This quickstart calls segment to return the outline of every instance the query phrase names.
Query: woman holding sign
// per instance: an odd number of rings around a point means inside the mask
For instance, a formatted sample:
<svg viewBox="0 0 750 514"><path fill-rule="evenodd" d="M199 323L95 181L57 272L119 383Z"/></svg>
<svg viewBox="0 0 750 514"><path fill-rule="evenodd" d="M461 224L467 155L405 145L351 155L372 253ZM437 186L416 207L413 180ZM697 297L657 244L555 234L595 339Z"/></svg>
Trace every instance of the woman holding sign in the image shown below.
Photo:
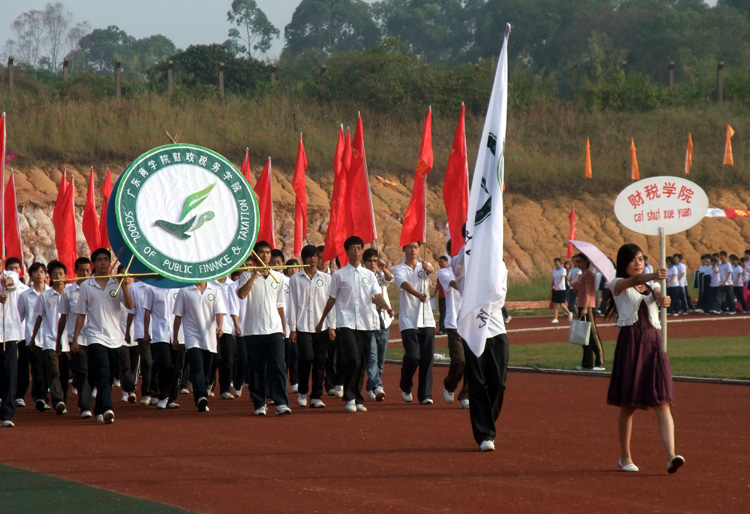
<svg viewBox="0 0 750 514"><path fill-rule="evenodd" d="M660 432L668 459L667 468L668 473L673 473L686 462L683 456L675 455L674 426L671 410L674 400L671 370L667 354L661 350L661 332L657 306L669 307L671 298L662 295L658 285L649 285L649 281L664 280L668 271L663 268L654 273L645 274L643 254L638 245L626 244L619 248L616 265L616 278L609 284L614 300L609 309L608 314L618 313L617 326L621 327L615 352L612 375L606 403L621 407L618 423L621 455L618 465L625 472L636 472L640 469L632 462L630 446L634 413L636 409L654 408L658 419Z"/></svg>

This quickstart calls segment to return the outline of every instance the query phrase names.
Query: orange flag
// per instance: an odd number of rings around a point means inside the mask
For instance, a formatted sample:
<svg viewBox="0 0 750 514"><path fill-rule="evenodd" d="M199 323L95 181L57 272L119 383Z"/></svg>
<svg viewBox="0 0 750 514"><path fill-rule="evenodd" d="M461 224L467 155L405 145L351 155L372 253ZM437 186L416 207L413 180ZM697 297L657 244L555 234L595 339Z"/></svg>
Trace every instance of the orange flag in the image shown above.
<svg viewBox="0 0 750 514"><path fill-rule="evenodd" d="M271 157L269 156L263 171L255 185L254 190L258 199L258 205L260 217L260 226L257 241L265 241L270 244L272 248L276 249L274 234L274 223L271 180Z"/></svg>
<svg viewBox="0 0 750 514"><path fill-rule="evenodd" d="M727 125L725 146L724 159L723 165L734 165L733 156L732 152L731 139L735 132L731 126Z"/></svg>
<svg viewBox="0 0 750 514"><path fill-rule="evenodd" d="M569 231L569 240L576 240L576 216L574 206L569 215L569 222L570 226ZM568 246L567 257L565 258L569 259L573 256L574 248L573 244L569 242Z"/></svg>
<svg viewBox="0 0 750 514"><path fill-rule="evenodd" d="M107 167L107 175L100 191L103 196L102 206L99 220L100 236L100 245L104 248L110 248L110 244L108 236L107 225L107 212L108 204L113 188L110 171Z"/></svg>
<svg viewBox="0 0 750 514"><path fill-rule="evenodd" d="M590 153L590 141L587 136L586 148L585 165L585 178L592 178L592 169Z"/></svg>
<svg viewBox="0 0 750 514"><path fill-rule="evenodd" d="M100 231L95 204L94 170L92 165L90 170L90 174L87 192L86 202L83 215L82 224L82 229L90 251L91 252L101 247L100 240Z"/></svg>
<svg viewBox="0 0 750 514"><path fill-rule="evenodd" d="M305 185L305 171L308 165L304 147L302 133L300 136L293 180L293 188L295 192L295 213L294 236L294 256L300 255L303 240L306 238L307 218L307 207Z"/></svg>
<svg viewBox="0 0 750 514"><path fill-rule="evenodd" d="M455 257L466 242L463 235L463 228L466 223L468 204L468 164L465 134L465 107L462 103L461 112L457 128L455 133L444 179L443 190L443 198L450 232L451 248L451 257Z"/></svg>
<svg viewBox="0 0 750 514"><path fill-rule="evenodd" d="M23 276L24 266L23 247L20 228L18 218L18 213L15 182L13 169L4 192L4 223L5 258L14 257L18 258L22 264L21 276Z"/></svg>
<svg viewBox="0 0 750 514"><path fill-rule="evenodd" d="M334 168L334 183L330 209L329 220L322 259L327 262L334 259L344 253L343 246L343 240L341 236L343 233L343 220L346 216L344 209L345 192L346 182L346 173L343 169L342 157L344 152L345 142L343 127L341 125L334 155L333 170Z"/></svg>
<svg viewBox="0 0 750 514"><path fill-rule="evenodd" d="M640 176L636 153L636 149L633 138L631 140L631 180L635 181L640 180Z"/></svg>
<svg viewBox="0 0 750 514"><path fill-rule="evenodd" d="M692 166L693 156L693 144L690 132L689 134L686 153L685 164L685 175L689 174Z"/></svg>
<svg viewBox="0 0 750 514"><path fill-rule="evenodd" d="M246 148L246 153L241 169L241 173L249 183L252 176L250 167L249 158L249 148Z"/></svg>
<svg viewBox="0 0 750 514"><path fill-rule="evenodd" d="M413 242L424 242L426 238L426 198L425 194L426 176L433 168L433 155L431 129L432 116L430 107L425 121L419 158L416 169L412 195L403 222L399 245L402 247Z"/></svg>

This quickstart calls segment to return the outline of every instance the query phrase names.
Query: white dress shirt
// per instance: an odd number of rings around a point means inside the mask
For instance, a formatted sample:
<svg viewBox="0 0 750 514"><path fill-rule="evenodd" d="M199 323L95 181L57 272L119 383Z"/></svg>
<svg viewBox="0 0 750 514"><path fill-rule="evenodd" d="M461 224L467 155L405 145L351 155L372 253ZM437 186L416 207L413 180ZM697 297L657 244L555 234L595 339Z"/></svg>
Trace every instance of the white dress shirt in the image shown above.
<svg viewBox="0 0 750 514"><path fill-rule="evenodd" d="M234 325L230 316L230 310L229 305L231 290L231 286L234 282L228 278L224 282L212 281L211 285L222 292L225 307L227 312L223 319L222 330L224 334L234 335Z"/></svg>
<svg viewBox="0 0 750 514"><path fill-rule="evenodd" d="M132 284L130 288L130 292L134 306L131 313L134 315L133 320L133 326L131 336L131 340L136 340L143 339L145 334L144 329L145 308L144 307L147 290L151 288L148 284L139 281Z"/></svg>
<svg viewBox="0 0 750 514"><path fill-rule="evenodd" d="M400 300L399 321L399 326L400 330L424 328L435 328L435 322L430 304L427 281L423 267L422 262L417 262L413 269L404 262L393 267L392 272L394 278L399 289ZM407 282L411 284L417 292L427 292L428 297L426 302L422 302L416 297L406 291L402 286Z"/></svg>
<svg viewBox="0 0 750 514"><path fill-rule="evenodd" d="M179 290L174 306L174 316L181 316L181 328L180 332L184 332L185 340L185 349L199 348L216 354L217 348L216 330L217 330L216 318L218 314L228 315L222 291L214 286L209 282L202 293L195 285L184 287Z"/></svg>
<svg viewBox="0 0 750 514"><path fill-rule="evenodd" d="M94 278L90 278L81 283L79 297L76 306L76 313L86 315L88 319L84 327L88 345L99 344L109 348L117 348L123 345L123 335L120 325L120 318L124 303L124 294L121 286L118 291L119 281L113 278L109 278L103 290Z"/></svg>
<svg viewBox="0 0 750 514"><path fill-rule="evenodd" d="M320 319L328 299L328 291L331 280L331 275L321 272L316 269L315 274L310 278L304 270L290 277L290 289L289 330L310 333L315 332L315 327ZM323 325L323 330L336 329L335 314L332 309Z"/></svg>
<svg viewBox="0 0 750 514"><path fill-rule="evenodd" d="M172 339L173 315L174 303L179 289L169 289L158 287L150 287L145 290L144 309L150 311L150 330L152 338L150 343L171 343Z"/></svg>
<svg viewBox="0 0 750 514"><path fill-rule="evenodd" d="M380 293L380 288L373 273L360 264L355 268L348 262L346 266L333 272L329 289L329 297L336 299L335 307L336 311L336 327L341 328L347 328L355 330L370 331L379 329L372 315L372 297Z"/></svg>
<svg viewBox="0 0 750 514"><path fill-rule="evenodd" d="M75 282L63 290L58 306L58 314L62 315L66 315L66 334L68 342L72 341L73 336L77 319L76 305L80 291L79 283ZM84 323L84 328L79 336L78 344L81 346L86 346L85 327L87 320Z"/></svg>
<svg viewBox="0 0 750 514"><path fill-rule="evenodd" d="M238 323L241 331L240 336L247 336L244 330L244 324L247 308L247 298L241 299L237 296L237 291L239 287L239 280L232 282L229 288L229 297L228 308L230 316L236 316L238 319ZM235 333L234 328L231 333Z"/></svg>
<svg viewBox="0 0 750 514"><path fill-rule="evenodd" d="M457 330L457 319L461 304L462 297L460 292L456 289L450 286L450 282L456 280L455 275L450 267L438 269L437 276L438 280L445 291L445 300L446 308L444 321L446 329L453 329Z"/></svg>
<svg viewBox="0 0 750 514"><path fill-rule="evenodd" d="M34 314L29 318L34 325L38 317L42 317L42 323L40 330L37 334L37 341L43 336L43 350L56 350L57 331L59 316L58 307L62 297L62 293L58 293L52 288L48 288L41 295L37 303ZM71 350L65 332L61 339L62 352L67 352Z"/></svg>
<svg viewBox="0 0 750 514"><path fill-rule="evenodd" d="M30 343L36 318L34 314L42 294L51 288L45 284L43 292L36 291L34 287L28 288L18 296L17 309L20 319L25 325L23 338L29 345ZM41 327L34 345L38 347L43 347L44 337ZM7 333L7 325L6 327L6 335Z"/></svg>
<svg viewBox="0 0 750 514"><path fill-rule="evenodd" d="M246 298L246 311L243 323L243 335L251 336L260 335L266 335L278 333L283 334L284 329L278 309L285 307L285 297L283 287L283 275L271 269L266 277L259 274L254 281ZM246 284L253 275L253 271L245 271L238 280L240 288Z"/></svg>
<svg viewBox="0 0 750 514"><path fill-rule="evenodd" d="M383 328L389 328L394 318L387 312L379 308L373 303L372 306L372 310L376 325L376 329L380 329L381 316L383 323ZM387 290L388 285L394 282L393 278L390 280L386 280L384 273L380 270L374 273L385 302L390 309L391 305L390 300Z"/></svg>

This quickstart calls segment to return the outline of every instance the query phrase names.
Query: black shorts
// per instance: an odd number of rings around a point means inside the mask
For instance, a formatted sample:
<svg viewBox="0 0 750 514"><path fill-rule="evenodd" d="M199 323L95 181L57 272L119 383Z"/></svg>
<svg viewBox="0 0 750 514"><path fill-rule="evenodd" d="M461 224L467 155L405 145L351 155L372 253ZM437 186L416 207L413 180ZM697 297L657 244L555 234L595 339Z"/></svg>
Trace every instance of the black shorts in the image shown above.
<svg viewBox="0 0 750 514"><path fill-rule="evenodd" d="M553 303L562 304L567 303L567 290L553 290L552 297L552 301Z"/></svg>

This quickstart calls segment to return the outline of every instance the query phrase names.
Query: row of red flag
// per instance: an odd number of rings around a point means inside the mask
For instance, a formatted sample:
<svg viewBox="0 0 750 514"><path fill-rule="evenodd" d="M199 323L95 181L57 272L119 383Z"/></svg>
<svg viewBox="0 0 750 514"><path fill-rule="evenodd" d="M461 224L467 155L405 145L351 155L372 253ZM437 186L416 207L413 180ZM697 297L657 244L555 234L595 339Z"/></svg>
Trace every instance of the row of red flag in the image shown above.
<svg viewBox="0 0 750 514"><path fill-rule="evenodd" d="M725 147L723 161L723 165L734 165L733 155L732 150L731 139L735 133L734 129L729 125L726 126ZM631 139L630 153L631 155L631 180L640 180L640 176L634 139ZM688 137L684 170L685 175L689 174L693 163L693 143L691 133L689 133ZM592 168L590 152L590 141L587 137L586 146L585 164L584 175L585 178L592 178Z"/></svg>

